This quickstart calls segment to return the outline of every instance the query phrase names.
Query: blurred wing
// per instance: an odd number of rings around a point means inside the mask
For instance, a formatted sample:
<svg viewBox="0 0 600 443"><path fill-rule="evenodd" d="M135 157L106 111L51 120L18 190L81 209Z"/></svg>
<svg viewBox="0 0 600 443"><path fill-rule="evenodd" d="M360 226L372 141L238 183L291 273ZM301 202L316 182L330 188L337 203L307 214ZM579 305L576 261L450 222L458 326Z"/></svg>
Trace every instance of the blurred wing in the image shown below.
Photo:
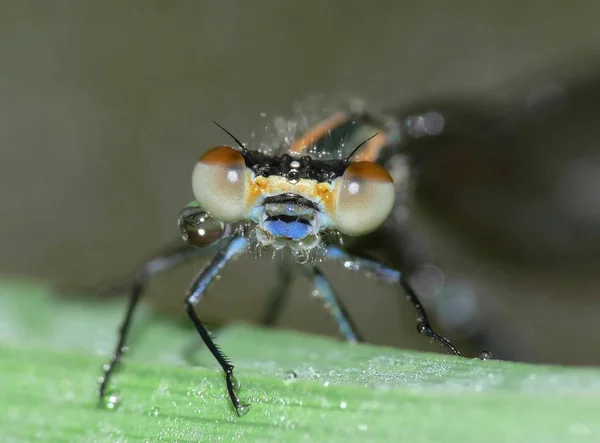
<svg viewBox="0 0 600 443"><path fill-rule="evenodd" d="M402 147L410 160L416 205L426 209L429 216L466 244L489 257L520 264L547 266L570 266L600 261L600 125L595 121L600 97L600 80L591 80L580 84L562 85L559 96L534 102L526 100L513 106L485 105L459 102L422 105L400 117L405 123L433 111L443 116L444 128L440 135L407 139Z"/></svg>

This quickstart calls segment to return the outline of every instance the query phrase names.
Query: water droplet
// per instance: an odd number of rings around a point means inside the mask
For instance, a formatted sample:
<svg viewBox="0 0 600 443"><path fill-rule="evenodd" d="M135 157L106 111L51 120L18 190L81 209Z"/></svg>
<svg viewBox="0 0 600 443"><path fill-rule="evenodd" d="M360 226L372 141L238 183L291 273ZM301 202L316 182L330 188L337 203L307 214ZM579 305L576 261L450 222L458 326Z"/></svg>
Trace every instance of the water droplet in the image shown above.
<svg viewBox="0 0 600 443"><path fill-rule="evenodd" d="M432 336L432 332L431 328L426 325L425 323L421 322L419 322L416 327L418 333L424 336L428 337Z"/></svg>
<svg viewBox="0 0 600 443"><path fill-rule="evenodd" d="M362 423L358 425L358 429L361 431L366 431L368 429L368 425L363 423Z"/></svg>
<svg viewBox="0 0 600 443"><path fill-rule="evenodd" d="M115 392L106 396L104 400L104 404L107 409L112 410L116 409L120 404L121 400L121 398L120 394Z"/></svg>
<svg viewBox="0 0 600 443"><path fill-rule="evenodd" d="M340 403L340 408L342 409L346 409L347 407L347 402L343 401L341 402Z"/></svg>
<svg viewBox="0 0 600 443"><path fill-rule="evenodd" d="M150 416L154 417L158 417L160 415L160 411L158 407L153 407L148 414Z"/></svg>
<svg viewBox="0 0 600 443"><path fill-rule="evenodd" d="M357 271L360 269L360 265L358 263L351 261L345 261L344 263L344 267L349 270L356 271Z"/></svg>
<svg viewBox="0 0 600 443"><path fill-rule="evenodd" d="M296 379L297 379L297 373L294 371L290 371L286 373L286 380L288 381L292 381Z"/></svg>
<svg viewBox="0 0 600 443"><path fill-rule="evenodd" d="M240 404L237 408L237 412L239 416L243 416L244 415L249 411L250 407L250 405L248 404Z"/></svg>
<svg viewBox="0 0 600 443"><path fill-rule="evenodd" d="M325 381L323 384L324 387L328 387L330 384L330 382L329 381Z"/></svg>
<svg viewBox="0 0 600 443"><path fill-rule="evenodd" d="M310 258L310 255L308 251L304 250L293 251L293 256L295 260L297 263L304 264L308 262Z"/></svg>
<svg viewBox="0 0 600 443"><path fill-rule="evenodd" d="M478 357L480 358L478 359L484 360L488 360L492 359L492 353L489 351L485 350L481 352L480 353Z"/></svg>
<svg viewBox="0 0 600 443"><path fill-rule="evenodd" d="M212 218L208 213L197 207L186 207L180 213L178 224L184 240L195 246L203 247L208 246L218 241L224 233L224 224L221 222Z"/></svg>
<svg viewBox="0 0 600 443"><path fill-rule="evenodd" d="M241 384L239 380L234 376L232 374L231 378L231 382L232 382L233 389L238 390L241 388Z"/></svg>
<svg viewBox="0 0 600 443"><path fill-rule="evenodd" d="M303 377L306 378L314 378L319 379L321 378L321 374L314 368L311 366L306 369L306 372L303 371Z"/></svg>

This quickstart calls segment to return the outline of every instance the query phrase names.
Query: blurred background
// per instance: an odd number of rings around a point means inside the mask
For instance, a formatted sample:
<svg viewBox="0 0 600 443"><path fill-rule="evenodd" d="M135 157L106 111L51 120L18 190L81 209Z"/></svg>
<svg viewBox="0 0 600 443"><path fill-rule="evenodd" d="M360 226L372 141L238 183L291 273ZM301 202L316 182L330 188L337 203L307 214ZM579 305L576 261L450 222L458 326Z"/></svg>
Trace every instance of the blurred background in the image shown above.
<svg viewBox="0 0 600 443"><path fill-rule="evenodd" d="M424 250L436 264L424 283L415 280L442 331L474 353L486 346L499 358L570 364L600 364L600 272L600 154L597 104L600 100L598 3L555 1L502 2L308 1L290 3L278 1L116 2L25 1L0 4L0 254L0 271L6 278L17 276L47 281L90 297L119 297L125 294L80 289L103 286L129 273L178 234L177 212L191 200L190 173L199 154L210 146L231 142L211 122L217 120L246 142L258 136L272 117L289 115L295 103L315 94L350 93L378 109L394 109L408 118L435 109L445 117L446 131L440 138L416 138L407 146L414 153L416 192L407 224L408 246ZM412 307L393 289L331 264L325 268L368 342L434 351L440 350L415 332ZM256 321L264 312L277 267L273 262L246 259L233 263L212 288L199 314L210 322ZM335 324L302 278L298 280L276 326L337 335ZM202 259L156 279L147 298L158 310L183 317L182 296ZM452 283L428 294L426 285L436 274Z"/></svg>

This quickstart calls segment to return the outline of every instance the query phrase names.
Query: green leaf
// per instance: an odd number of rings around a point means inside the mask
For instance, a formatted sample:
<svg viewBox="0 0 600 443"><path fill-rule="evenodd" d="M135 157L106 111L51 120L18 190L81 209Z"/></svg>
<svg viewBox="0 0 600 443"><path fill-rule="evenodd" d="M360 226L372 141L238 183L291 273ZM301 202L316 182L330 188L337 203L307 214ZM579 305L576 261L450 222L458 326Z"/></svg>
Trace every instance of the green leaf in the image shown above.
<svg viewBox="0 0 600 443"><path fill-rule="evenodd" d="M124 306L121 302L97 303L53 297L49 288L29 283L3 282L0 291L0 441L129 441L388 442L562 442L600 441L600 371L477 360L364 345L354 346L333 340L285 331L268 331L246 326L229 327L219 333L218 342L236 366L236 376L242 383L240 398L253 404L248 414L239 419L230 407L221 372L189 324L155 317L146 310L137 315L130 353L113 380L110 402L99 407L95 395L100 370L110 353Z"/></svg>

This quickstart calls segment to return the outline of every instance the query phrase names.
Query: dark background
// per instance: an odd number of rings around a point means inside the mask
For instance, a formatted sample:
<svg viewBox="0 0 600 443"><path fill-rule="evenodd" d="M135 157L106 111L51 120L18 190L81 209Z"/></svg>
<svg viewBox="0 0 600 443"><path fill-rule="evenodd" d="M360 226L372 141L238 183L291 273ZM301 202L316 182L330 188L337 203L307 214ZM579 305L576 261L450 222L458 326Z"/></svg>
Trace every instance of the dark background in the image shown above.
<svg viewBox="0 0 600 443"><path fill-rule="evenodd" d="M598 2L533 1L525 2L426 2L306 1L293 3L280 1L121 2L29 1L1 3L0 17L0 271L7 276L23 275L74 288L92 287L128 273L146 257L177 236L176 219L179 210L192 199L189 176L199 153L213 145L230 142L211 122L218 120L245 141L264 127L266 118L289 113L294 103L314 94L350 93L381 109L446 97L523 109L540 85L558 85L561 91L595 76L600 38ZM600 363L599 282L588 254L579 260L576 253L556 266L498 261L465 248L425 214L415 209L414 226L431 240L445 271L477 285L485 323L504 322L501 339L505 347L514 347L517 359L578 364ZM331 265L326 268L367 338L372 342L438 350L415 333L411 307L398 303L396 291ZM253 320L263 311L267 289L273 285L274 263L249 260L235 262L212 289L200 315L212 321ZM335 334L335 325L317 301L310 298L307 282L299 282L282 316L282 326ZM200 262L159 279L150 294L155 306L181 315L183 292ZM595 195L600 184L598 163L583 161L589 177L572 195ZM594 128L594 106L565 111L547 125L552 129L579 111L587 116L585 129ZM550 149L564 153L574 148L569 131L554 140ZM595 133L585 133L586 147L598 158ZM581 204L589 208L599 202L589 198Z"/></svg>

